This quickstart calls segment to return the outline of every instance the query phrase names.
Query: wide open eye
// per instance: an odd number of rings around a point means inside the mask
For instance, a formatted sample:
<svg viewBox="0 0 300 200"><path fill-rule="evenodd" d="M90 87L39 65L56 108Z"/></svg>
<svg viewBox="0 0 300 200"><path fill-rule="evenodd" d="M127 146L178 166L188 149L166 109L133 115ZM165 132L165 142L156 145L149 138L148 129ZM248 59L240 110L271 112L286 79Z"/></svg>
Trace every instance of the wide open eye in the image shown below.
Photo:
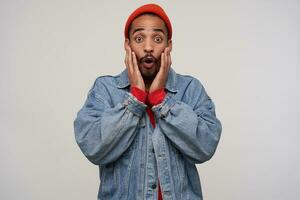
<svg viewBox="0 0 300 200"><path fill-rule="evenodd" d="M135 39L136 42L139 43L143 41L143 38L140 36L136 36Z"/></svg>
<svg viewBox="0 0 300 200"><path fill-rule="evenodd" d="M154 39L155 42L158 43L162 42L163 38L162 40L162 37L158 36L157 35Z"/></svg>

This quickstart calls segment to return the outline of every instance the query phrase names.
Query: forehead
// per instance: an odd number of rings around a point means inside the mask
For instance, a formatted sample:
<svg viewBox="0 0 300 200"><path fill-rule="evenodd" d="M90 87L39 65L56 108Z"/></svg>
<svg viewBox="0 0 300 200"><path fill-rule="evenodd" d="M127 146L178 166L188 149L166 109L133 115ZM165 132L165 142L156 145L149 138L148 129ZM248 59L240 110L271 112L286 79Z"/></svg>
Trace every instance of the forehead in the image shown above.
<svg viewBox="0 0 300 200"><path fill-rule="evenodd" d="M133 20L132 24L131 25L131 31L133 31L138 28L142 28L146 30L149 29L163 29L166 34L167 29L165 24L163 20L159 17L155 15L151 15L145 14L146 15L142 15Z"/></svg>

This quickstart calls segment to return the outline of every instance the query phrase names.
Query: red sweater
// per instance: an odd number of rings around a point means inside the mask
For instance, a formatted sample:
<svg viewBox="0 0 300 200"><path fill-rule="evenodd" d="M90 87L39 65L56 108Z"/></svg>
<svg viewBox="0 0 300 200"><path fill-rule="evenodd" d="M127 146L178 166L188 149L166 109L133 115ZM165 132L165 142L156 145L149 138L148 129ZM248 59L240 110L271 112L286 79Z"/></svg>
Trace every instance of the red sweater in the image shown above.
<svg viewBox="0 0 300 200"><path fill-rule="evenodd" d="M153 113L151 109L152 107L162 102L165 97L165 93L164 88L159 89L152 92L150 94L136 87L131 87L131 93L140 101L148 105L146 110L151 122L152 126L155 127L155 118ZM158 200L163 200L160 186L159 179L158 182Z"/></svg>

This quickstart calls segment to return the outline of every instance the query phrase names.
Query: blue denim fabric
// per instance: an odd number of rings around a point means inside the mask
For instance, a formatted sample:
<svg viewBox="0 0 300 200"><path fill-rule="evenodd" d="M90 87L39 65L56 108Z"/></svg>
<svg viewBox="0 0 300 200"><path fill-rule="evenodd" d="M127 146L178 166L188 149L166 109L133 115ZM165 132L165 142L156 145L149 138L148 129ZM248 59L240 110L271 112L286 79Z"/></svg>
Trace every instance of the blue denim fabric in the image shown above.
<svg viewBox="0 0 300 200"><path fill-rule="evenodd" d="M202 163L210 159L215 152L221 135L221 123L216 117L214 104L199 81L193 77L176 74L174 70L170 69L166 86L166 96L162 103L152 108L156 119L156 128L151 127L149 116L145 113L147 105L137 100L129 91L130 87L126 70L117 76L102 76L97 79L89 92L85 103L78 113L74 122L75 138L83 154L93 163L99 166L100 176L101 181L98 193L98 200L139 200L143 199L150 200L157 199L158 177L160 182L164 200L202 200L202 194L200 181L195 164Z"/></svg>

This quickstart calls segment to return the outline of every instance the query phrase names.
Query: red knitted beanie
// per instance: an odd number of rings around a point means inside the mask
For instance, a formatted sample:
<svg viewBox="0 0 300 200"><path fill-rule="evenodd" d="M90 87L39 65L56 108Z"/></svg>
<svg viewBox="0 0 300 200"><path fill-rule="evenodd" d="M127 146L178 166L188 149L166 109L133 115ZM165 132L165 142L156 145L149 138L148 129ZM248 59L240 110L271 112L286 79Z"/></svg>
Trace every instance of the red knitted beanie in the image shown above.
<svg viewBox="0 0 300 200"><path fill-rule="evenodd" d="M166 13L165 12L159 5L155 4L147 4L138 8L134 11L131 14L128 18L126 23L124 32L125 38L128 38L129 36L128 30L133 20L140 15L146 13L152 13L160 17L165 23L167 27L168 31L168 39L171 39L172 37L172 28L171 23Z"/></svg>

